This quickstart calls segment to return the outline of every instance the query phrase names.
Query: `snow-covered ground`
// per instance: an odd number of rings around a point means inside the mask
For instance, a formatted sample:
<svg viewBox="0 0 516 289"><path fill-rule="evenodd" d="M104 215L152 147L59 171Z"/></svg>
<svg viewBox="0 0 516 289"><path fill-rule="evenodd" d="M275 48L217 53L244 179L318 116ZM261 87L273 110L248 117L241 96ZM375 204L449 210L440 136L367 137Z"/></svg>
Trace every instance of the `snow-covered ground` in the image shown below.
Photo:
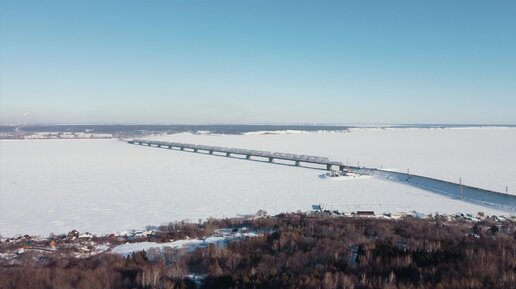
<svg viewBox="0 0 516 289"><path fill-rule="evenodd" d="M219 246L225 246L229 241L240 240L244 240L245 238L256 237L260 235L253 232L247 233L239 232L233 233L231 229L217 229L215 235L202 239L187 239L167 242L163 243L149 242L140 242L128 243L116 246L110 252L126 256L131 254L134 252L143 251L147 251L151 248L161 251L165 248L181 249L189 251L192 251L197 248L206 247L211 244Z"/></svg>
<svg viewBox="0 0 516 289"><path fill-rule="evenodd" d="M253 213L260 209L273 213L311 209L310 205L320 203L342 208L365 209L373 207L377 212L407 210L447 213L483 211L488 214L509 214L492 208L487 208L446 197L406 185L368 177L355 178L344 181L320 178L322 171L214 156L131 145L115 140L22 140L18 141L0 141L0 231L1 235L65 233L73 229L95 233L108 233L185 219L196 221L200 218L232 216ZM258 134L240 135L201 135L183 134L151 137L155 139L327 156L335 160L365 166L389 168L419 174L455 181L462 177L463 183L503 192L508 185L511 193L516 187L516 129L415 129L385 130L356 130L350 133Z"/></svg>

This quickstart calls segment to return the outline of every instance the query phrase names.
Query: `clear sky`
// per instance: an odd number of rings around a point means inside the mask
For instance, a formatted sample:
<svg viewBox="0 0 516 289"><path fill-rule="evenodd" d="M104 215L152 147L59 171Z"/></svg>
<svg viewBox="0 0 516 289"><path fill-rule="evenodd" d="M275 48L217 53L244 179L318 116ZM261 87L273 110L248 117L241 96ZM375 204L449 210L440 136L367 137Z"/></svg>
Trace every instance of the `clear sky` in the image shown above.
<svg viewBox="0 0 516 289"><path fill-rule="evenodd" d="M516 124L516 1L387 0L383 1L277 1L210 0L156 1L127 0L115 1L48 1L0 0L0 119L2 123L302 123L466 123Z"/></svg>

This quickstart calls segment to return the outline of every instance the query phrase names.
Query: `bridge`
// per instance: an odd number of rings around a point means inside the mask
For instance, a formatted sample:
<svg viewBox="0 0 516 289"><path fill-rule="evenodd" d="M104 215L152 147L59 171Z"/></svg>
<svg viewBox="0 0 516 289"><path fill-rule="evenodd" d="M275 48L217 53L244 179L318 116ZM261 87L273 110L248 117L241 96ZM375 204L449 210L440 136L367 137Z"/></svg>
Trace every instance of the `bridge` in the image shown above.
<svg viewBox="0 0 516 289"><path fill-rule="evenodd" d="M246 159L257 158L261 158L267 160L272 163L276 160L281 160L292 161L295 166L299 166L303 163L317 164L325 166L326 170L331 170L334 166L340 170L342 170L346 167L343 163L329 160L327 157L314 156L308 155L302 155L287 153L263 151L259 150L252 150L236 148L191 144L186 143L168 142L136 139L134 140L129 140L128 143L132 144L172 149L187 150L194 152L198 152L202 151L211 154L217 153L222 154L228 157L232 155L238 155L245 156Z"/></svg>
<svg viewBox="0 0 516 289"><path fill-rule="evenodd" d="M514 213L516 212L516 195L507 194L466 185L428 177L405 173L390 171L374 168L359 167L344 165L342 162L332 161L326 157L256 150L215 146L202 145L183 143L135 139L127 141L130 144L161 148L195 152L196 153L204 152L212 155L216 154L228 157L235 155L245 156L245 159L258 158L266 160L271 163L277 160L292 161L294 166L299 166L303 163L323 165L322 169L331 170L335 167L339 170L345 170L362 175L368 175L377 177L392 181L400 182L450 197L457 198L473 203L485 205Z"/></svg>

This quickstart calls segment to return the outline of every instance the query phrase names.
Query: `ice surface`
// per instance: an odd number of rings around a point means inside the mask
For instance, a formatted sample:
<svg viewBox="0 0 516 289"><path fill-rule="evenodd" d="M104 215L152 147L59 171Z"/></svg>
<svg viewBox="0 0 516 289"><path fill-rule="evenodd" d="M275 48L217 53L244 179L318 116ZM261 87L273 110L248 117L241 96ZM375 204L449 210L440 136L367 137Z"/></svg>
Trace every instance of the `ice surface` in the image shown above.
<svg viewBox="0 0 516 289"><path fill-rule="evenodd" d="M376 211L415 210L428 213L483 212L490 214L509 214L505 212L464 202L398 183L372 178L359 178L343 181L320 178L322 171L207 155L130 145L116 140L22 140L18 141L0 141L0 231L1 235L65 233L73 229L95 233L107 233L144 227L182 219L196 221L200 218L232 216L253 213L260 209L275 213L310 209L311 205L320 203L345 208L363 208L374 207ZM434 130L422 129L418 130L366 130L347 133L325 133L262 135L203 135L181 134L151 138L173 141L226 146L327 156L335 160L369 166L386 167L403 171L407 168L412 172L455 181L460 177L467 184L500 191L515 189L516 129L501 130L476 129Z"/></svg>
<svg viewBox="0 0 516 289"><path fill-rule="evenodd" d="M500 127L493 128L485 127L468 127L464 128L436 129L401 128L357 128L347 132L290 134L268 135L211 135L199 136L186 133L173 135L149 137L149 139L227 146L324 156L336 161L368 167L387 168L397 171L423 175L455 182L462 178L463 184L501 192L505 192L507 186L510 192L516 195L516 128Z"/></svg>

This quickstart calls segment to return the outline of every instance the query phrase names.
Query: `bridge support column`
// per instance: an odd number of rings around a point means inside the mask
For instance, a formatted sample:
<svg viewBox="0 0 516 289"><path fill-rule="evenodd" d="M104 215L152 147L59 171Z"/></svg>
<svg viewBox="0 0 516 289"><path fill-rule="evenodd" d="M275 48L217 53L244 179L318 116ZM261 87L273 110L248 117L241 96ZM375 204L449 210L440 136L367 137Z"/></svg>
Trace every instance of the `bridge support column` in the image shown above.
<svg viewBox="0 0 516 289"><path fill-rule="evenodd" d="M269 161L268 159L269 163L271 163L273 162L273 158L271 157L269 157Z"/></svg>
<svg viewBox="0 0 516 289"><path fill-rule="evenodd" d="M341 165L340 167L339 165L339 170L342 171L343 171L345 167Z"/></svg>
<svg viewBox="0 0 516 289"><path fill-rule="evenodd" d="M295 161L295 166L299 166L300 165L300 161Z"/></svg>
<svg viewBox="0 0 516 289"><path fill-rule="evenodd" d="M332 166L331 164L327 164L326 166L326 170L331 170Z"/></svg>
<svg viewBox="0 0 516 289"><path fill-rule="evenodd" d="M210 149L209 154L213 154L213 150L211 150Z"/></svg>
<svg viewBox="0 0 516 289"><path fill-rule="evenodd" d="M249 160L251 156L250 155L246 155L246 159L248 159Z"/></svg>
<svg viewBox="0 0 516 289"><path fill-rule="evenodd" d="M230 157L231 153L227 152L226 155L226 157Z"/></svg>
<svg viewBox="0 0 516 289"><path fill-rule="evenodd" d="M180 147L180 150L183 151L184 151L184 147Z"/></svg>
<svg viewBox="0 0 516 289"><path fill-rule="evenodd" d="M193 151L196 152L199 150L195 148L194 147Z"/></svg>

